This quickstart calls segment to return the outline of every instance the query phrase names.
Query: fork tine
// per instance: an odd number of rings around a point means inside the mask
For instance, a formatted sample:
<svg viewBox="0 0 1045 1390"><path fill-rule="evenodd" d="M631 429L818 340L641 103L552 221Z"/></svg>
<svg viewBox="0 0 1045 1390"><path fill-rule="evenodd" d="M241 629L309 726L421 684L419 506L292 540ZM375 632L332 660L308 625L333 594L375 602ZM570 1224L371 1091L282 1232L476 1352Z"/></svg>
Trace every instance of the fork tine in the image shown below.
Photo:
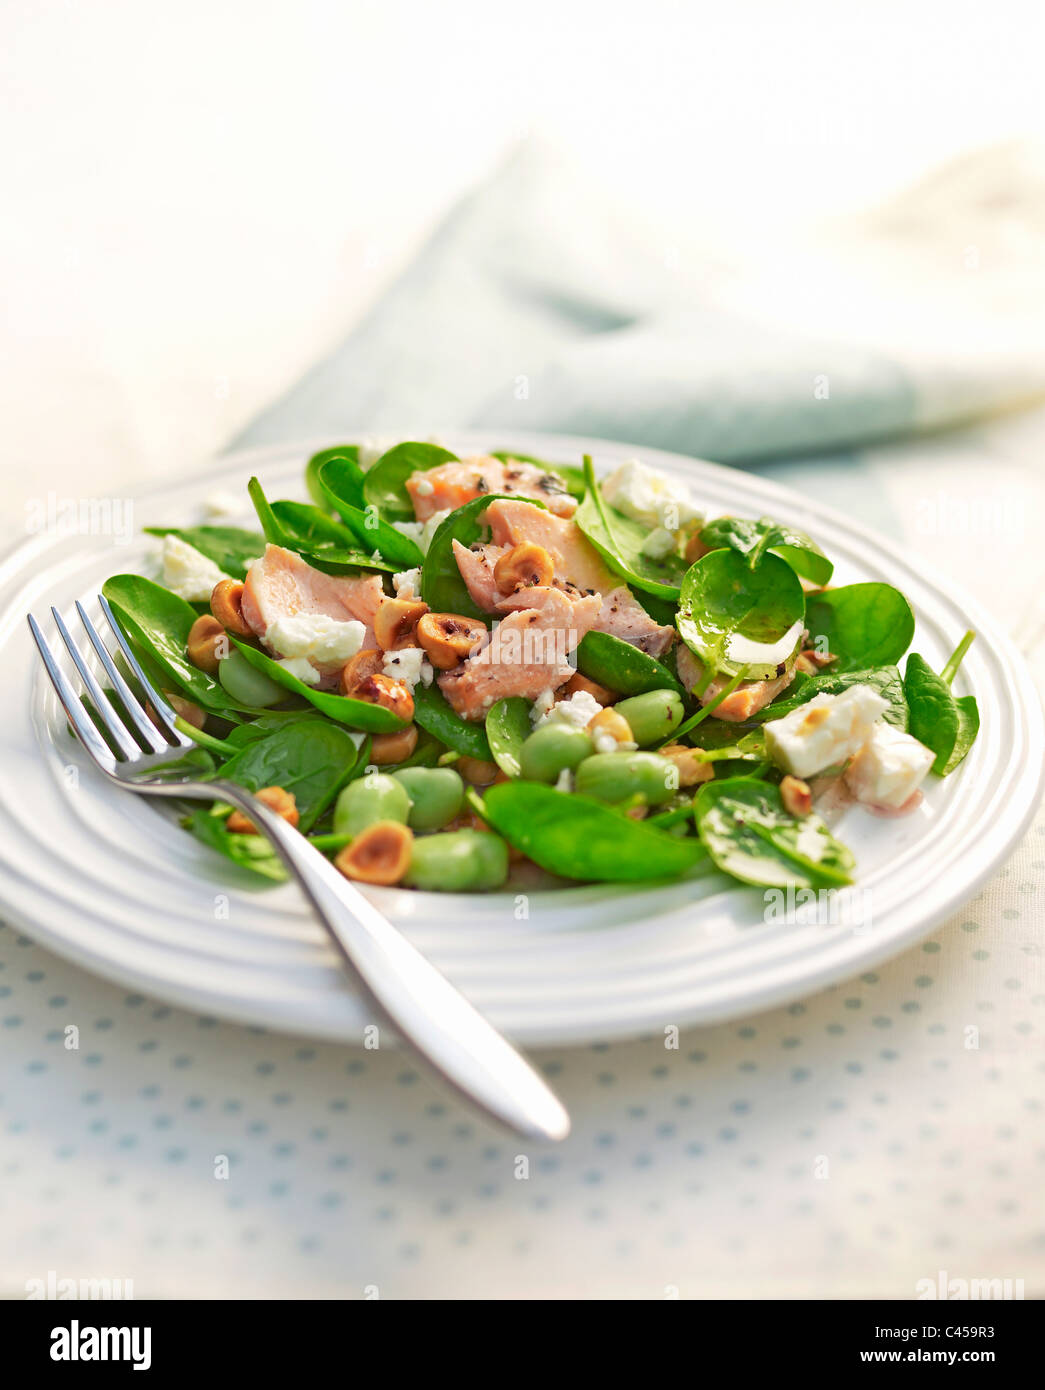
<svg viewBox="0 0 1045 1390"><path fill-rule="evenodd" d="M127 760L133 760L142 756L142 751L130 734L87 664L67 628L57 608L52 606L51 612L63 641L89 693L96 712L111 738Z"/></svg>
<svg viewBox="0 0 1045 1390"><path fill-rule="evenodd" d="M102 595L98 595L98 601L109 625L115 636L131 669L139 681L149 700L152 704L163 728L175 742L184 747L193 747L193 741L175 728L176 714L167 701L154 687L145 674L127 639L119 625L106 598Z"/></svg>
<svg viewBox="0 0 1045 1390"><path fill-rule="evenodd" d="M29 613L28 618L30 629L47 671L64 710L80 740L95 761L105 771L111 773L115 770L116 760L111 750L102 738L65 676L41 631L34 616Z"/></svg>
<svg viewBox="0 0 1045 1390"><path fill-rule="evenodd" d="M157 753L166 751L170 745L142 707L119 671L95 627L81 603L76 600L76 608L89 640L117 692L124 707L141 735Z"/></svg>

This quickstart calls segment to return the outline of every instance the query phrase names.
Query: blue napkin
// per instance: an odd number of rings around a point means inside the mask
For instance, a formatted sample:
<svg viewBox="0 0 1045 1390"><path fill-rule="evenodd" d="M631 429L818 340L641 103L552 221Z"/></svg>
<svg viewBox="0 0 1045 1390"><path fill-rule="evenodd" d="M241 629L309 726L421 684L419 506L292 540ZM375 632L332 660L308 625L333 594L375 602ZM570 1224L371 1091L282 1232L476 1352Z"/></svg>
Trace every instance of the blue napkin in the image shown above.
<svg viewBox="0 0 1045 1390"><path fill-rule="evenodd" d="M407 270L339 347L238 437L237 447L357 431L426 437L442 428L523 429L599 436L739 463L857 447L896 435L962 421L1017 404L1045 391L1045 355L1007 341L994 318L988 343L974 304L959 332L920 333L942 318L929 298L921 308L917 236L880 292L856 255L849 270L834 268L826 296L836 311L833 323L820 302L816 329L806 326L801 292L789 313L762 314L779 286L806 274L811 291L821 284L814 251L792 264L786 255L766 271L765 291L709 258L684 276L668 253L637 235L633 221L588 187L576 170L545 148L526 146L456 207ZM861 309L894 295L873 332L861 335ZM904 214L918 233L933 222L915 198ZM875 232L896 250L896 220ZM954 284L947 281L940 304L954 308Z"/></svg>

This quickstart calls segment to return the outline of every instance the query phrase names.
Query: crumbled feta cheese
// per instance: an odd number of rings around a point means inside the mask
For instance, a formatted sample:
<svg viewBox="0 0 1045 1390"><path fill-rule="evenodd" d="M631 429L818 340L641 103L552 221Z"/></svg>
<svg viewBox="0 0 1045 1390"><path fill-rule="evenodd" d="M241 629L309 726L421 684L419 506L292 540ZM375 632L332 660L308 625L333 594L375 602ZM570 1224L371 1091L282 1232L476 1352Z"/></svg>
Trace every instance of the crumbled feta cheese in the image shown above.
<svg viewBox="0 0 1045 1390"><path fill-rule="evenodd" d="M856 754L845 774L846 785L858 801L890 809L899 809L916 791L932 766L934 754L914 737L883 721L874 726L871 736Z"/></svg>
<svg viewBox="0 0 1045 1390"><path fill-rule="evenodd" d="M839 695L819 695L782 718L766 723L765 730L767 752L780 767L798 777L807 778L835 765L845 762L863 746L870 737L875 722L887 707L887 702L868 686L855 684Z"/></svg>
<svg viewBox="0 0 1045 1390"><path fill-rule="evenodd" d="M612 735L606 732L599 732L594 735L593 744L596 752L604 754L616 752L620 746Z"/></svg>
<svg viewBox="0 0 1045 1390"><path fill-rule="evenodd" d="M304 683L310 686L318 685L320 680L320 674L307 658L302 657L280 659L277 663L291 674Z"/></svg>
<svg viewBox="0 0 1045 1390"><path fill-rule="evenodd" d="M393 445L394 441L372 437L367 437L358 446L358 460L360 468L365 472L371 468Z"/></svg>
<svg viewBox="0 0 1045 1390"><path fill-rule="evenodd" d="M555 692L553 688L548 688L538 694L532 705L531 714L531 720L535 726L542 722L555 703Z"/></svg>
<svg viewBox="0 0 1045 1390"><path fill-rule="evenodd" d="M280 616L269 625L265 634L265 643L282 656L293 659L304 658L316 663L333 665L345 662L360 649L366 633L365 625L357 620L341 621L319 613L306 613L292 616Z"/></svg>
<svg viewBox="0 0 1045 1390"><path fill-rule="evenodd" d="M603 708L588 691L579 691L567 698L556 702L537 720L537 727L554 722L568 724L581 729L585 729L590 722Z"/></svg>
<svg viewBox="0 0 1045 1390"><path fill-rule="evenodd" d="M688 487L682 482L644 465L636 458L622 464L602 483L602 494L606 501L632 519L655 528L677 531L687 523L703 519L703 514L693 506Z"/></svg>
<svg viewBox="0 0 1045 1390"><path fill-rule="evenodd" d="M162 557L164 586L188 602L201 602L209 600L216 584L229 578L214 562L176 535L169 533L164 537Z"/></svg>
<svg viewBox="0 0 1045 1390"><path fill-rule="evenodd" d="M423 497L431 496L434 492L434 485L430 480L422 476L423 477L419 477L414 489L417 495Z"/></svg>
<svg viewBox="0 0 1045 1390"><path fill-rule="evenodd" d="M393 522L392 525L402 534L415 541L425 555L437 529L453 509L445 509L436 512L424 522Z"/></svg>
<svg viewBox="0 0 1045 1390"><path fill-rule="evenodd" d="M573 772L568 768L562 768L555 783L555 789L564 792L572 792L574 788L574 779Z"/></svg>
<svg viewBox="0 0 1045 1390"><path fill-rule="evenodd" d="M659 525L647 536L640 548L641 554L655 560L662 560L677 550L677 534Z"/></svg>
<svg viewBox="0 0 1045 1390"><path fill-rule="evenodd" d="M383 674L387 677L406 681L412 690L419 681L426 686L431 685L435 672L421 647L408 647L384 653Z"/></svg>
<svg viewBox="0 0 1045 1390"><path fill-rule="evenodd" d="M420 566L411 569L393 574L392 583L397 597L404 600L415 597L419 587L421 574Z"/></svg>

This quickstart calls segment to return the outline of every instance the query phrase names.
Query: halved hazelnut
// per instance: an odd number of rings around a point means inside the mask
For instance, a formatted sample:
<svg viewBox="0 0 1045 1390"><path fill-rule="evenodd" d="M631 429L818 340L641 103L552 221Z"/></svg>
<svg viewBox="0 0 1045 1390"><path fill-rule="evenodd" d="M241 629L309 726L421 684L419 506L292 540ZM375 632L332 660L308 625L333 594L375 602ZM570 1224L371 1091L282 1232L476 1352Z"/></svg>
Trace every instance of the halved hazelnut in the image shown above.
<svg viewBox="0 0 1045 1390"><path fill-rule="evenodd" d="M511 548L497 560L494 569L494 580L500 592L510 594L523 587L544 586L550 584L554 576L554 564L551 556L545 548L535 543L521 543Z"/></svg>
<svg viewBox="0 0 1045 1390"><path fill-rule="evenodd" d="M198 617L189 630L186 645L188 658L193 665L210 675L216 674L222 657L227 654L229 644L224 627L213 615L209 614Z"/></svg>
<svg viewBox="0 0 1045 1390"><path fill-rule="evenodd" d="M786 775L780 783L780 792L782 801L786 810L791 814L797 817L804 817L812 811L812 797L811 790L806 782L791 775Z"/></svg>
<svg viewBox="0 0 1045 1390"><path fill-rule="evenodd" d="M660 754L674 764L678 773L678 784L680 788L697 785L710 780L714 777L714 769L712 764L701 760L698 756L701 750L681 744L673 744L659 749Z"/></svg>
<svg viewBox="0 0 1045 1390"><path fill-rule="evenodd" d="M298 827L299 815L294 794L279 786L270 786L262 789L255 793L256 798L279 815L293 827ZM243 833L258 834L257 827L242 811L234 810L226 820L226 829L232 833Z"/></svg>
<svg viewBox="0 0 1045 1390"><path fill-rule="evenodd" d="M347 694L367 677L381 673L384 659L381 651L373 648L358 651L343 667L340 678L341 694Z"/></svg>
<svg viewBox="0 0 1045 1390"><path fill-rule="evenodd" d="M241 637L248 637L252 635L252 630L244 618L242 610L243 584L233 580L225 579L217 584L211 594L210 605L212 614L222 625L225 630Z"/></svg>
<svg viewBox="0 0 1045 1390"><path fill-rule="evenodd" d="M391 734L376 735L372 740L369 756L369 761L378 766L383 766L400 763L412 755L416 747L418 739L418 731L416 725L412 724L405 729Z"/></svg>
<svg viewBox="0 0 1045 1390"><path fill-rule="evenodd" d="M365 829L337 854L334 860L335 867L348 878L374 884L389 886L399 883L409 868L414 833L407 827L397 821L377 821Z"/></svg>
<svg viewBox="0 0 1045 1390"><path fill-rule="evenodd" d="M497 780L500 769L496 763L466 756L462 756L455 761L454 767L465 781L474 786L483 787L491 785Z"/></svg>
<svg viewBox="0 0 1045 1390"><path fill-rule="evenodd" d="M428 612L428 605L419 600L410 600L394 598L385 598L378 607L373 623L376 640L383 651L393 650L416 645L416 627L419 619Z"/></svg>
<svg viewBox="0 0 1045 1390"><path fill-rule="evenodd" d="M177 716L192 727L198 730L203 730L207 717L206 712L199 706L173 692L164 690L162 694ZM155 725L163 731L158 715L151 702L146 702L146 714Z"/></svg>
<svg viewBox="0 0 1045 1390"><path fill-rule="evenodd" d="M390 678L382 674L367 675L345 692L349 697L377 705L388 710L407 723L413 719L415 706L413 695L408 684L404 681Z"/></svg>
<svg viewBox="0 0 1045 1390"><path fill-rule="evenodd" d="M634 743L633 731L625 718L616 711L610 708L604 708L588 722L587 729L594 739L600 735L611 737L616 743Z"/></svg>
<svg viewBox="0 0 1045 1390"><path fill-rule="evenodd" d="M481 621L457 614L428 612L421 617L417 624L416 635L419 644L425 651L431 664L438 670L453 669L480 644L487 634L486 627Z"/></svg>

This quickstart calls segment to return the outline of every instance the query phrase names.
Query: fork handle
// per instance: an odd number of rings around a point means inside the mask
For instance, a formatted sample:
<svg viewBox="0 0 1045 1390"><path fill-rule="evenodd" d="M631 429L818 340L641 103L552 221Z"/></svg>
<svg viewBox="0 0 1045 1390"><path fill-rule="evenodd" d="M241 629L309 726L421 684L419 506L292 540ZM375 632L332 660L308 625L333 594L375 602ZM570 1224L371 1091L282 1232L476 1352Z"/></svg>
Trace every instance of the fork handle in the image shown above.
<svg viewBox="0 0 1045 1390"><path fill-rule="evenodd" d="M366 994L406 1042L462 1094L504 1124L530 1138L560 1140L569 1132L570 1120L562 1104L530 1065L376 908L373 904L297 831L273 811L234 783L218 781L205 784L208 797L227 801L242 810L269 839L365 989Z"/></svg>

